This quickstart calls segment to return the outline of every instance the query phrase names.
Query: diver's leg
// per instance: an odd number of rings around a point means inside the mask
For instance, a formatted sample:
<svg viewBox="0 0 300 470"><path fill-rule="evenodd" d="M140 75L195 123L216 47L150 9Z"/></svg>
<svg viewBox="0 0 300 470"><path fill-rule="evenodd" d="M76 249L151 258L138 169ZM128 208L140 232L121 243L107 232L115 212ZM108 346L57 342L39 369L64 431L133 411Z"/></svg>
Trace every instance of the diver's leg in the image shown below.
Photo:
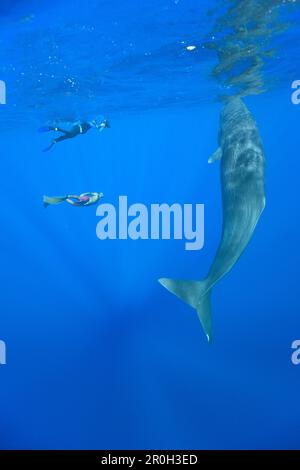
<svg viewBox="0 0 300 470"><path fill-rule="evenodd" d="M38 129L38 132L42 132L40 133L54 131L60 132L64 134L66 134L69 132L59 127L53 126L43 126Z"/></svg>
<svg viewBox="0 0 300 470"><path fill-rule="evenodd" d="M44 149L43 148L43 152L46 152L52 149L52 148L55 144L56 142L53 141L49 146Z"/></svg>
<svg viewBox="0 0 300 470"><path fill-rule="evenodd" d="M69 132L68 134L65 130L65 134L53 140L51 144L48 147L43 150L45 152L49 151L54 145L58 143L71 138L72 137Z"/></svg>
<svg viewBox="0 0 300 470"><path fill-rule="evenodd" d="M66 130L59 127L51 127L50 130L55 131L57 131L67 135L67 134L70 132Z"/></svg>
<svg viewBox="0 0 300 470"><path fill-rule="evenodd" d="M72 136L69 132L65 132L65 134L53 140L53 144L54 142L55 144L71 138L72 138Z"/></svg>

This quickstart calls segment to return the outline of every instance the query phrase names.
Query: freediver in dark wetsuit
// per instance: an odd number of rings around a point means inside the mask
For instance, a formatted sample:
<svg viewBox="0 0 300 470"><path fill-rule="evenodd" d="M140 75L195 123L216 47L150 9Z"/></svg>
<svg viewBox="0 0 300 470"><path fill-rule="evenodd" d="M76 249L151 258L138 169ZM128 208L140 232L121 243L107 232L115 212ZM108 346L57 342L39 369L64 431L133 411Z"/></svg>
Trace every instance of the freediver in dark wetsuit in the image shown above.
<svg viewBox="0 0 300 470"><path fill-rule="evenodd" d="M55 144L63 141L69 139L73 138L81 134L86 134L91 128L95 128L102 132L106 128L110 128L110 124L108 120L105 119L100 122L95 120L89 122L85 121L81 121L74 123L70 130L67 130L59 127L53 126L44 126L39 129L39 132L48 132L53 131L60 132L64 135L62 135L53 140L49 146L42 151L45 152L49 151Z"/></svg>

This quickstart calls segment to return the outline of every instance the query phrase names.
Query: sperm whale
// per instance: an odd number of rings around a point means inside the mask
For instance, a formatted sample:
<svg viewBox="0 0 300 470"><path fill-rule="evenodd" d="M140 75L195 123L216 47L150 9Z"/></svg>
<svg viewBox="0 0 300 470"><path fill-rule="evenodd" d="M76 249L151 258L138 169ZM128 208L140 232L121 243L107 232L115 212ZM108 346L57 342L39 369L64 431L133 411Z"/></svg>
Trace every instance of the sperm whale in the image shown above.
<svg viewBox="0 0 300 470"><path fill-rule="evenodd" d="M246 248L252 236L256 226L265 206L265 159L263 147L259 132L254 118L240 97L232 97L223 107L220 118L219 147L210 159L209 164L220 159L222 193L223 223L221 240L207 277L200 281L176 280L165 278L159 279L160 284L196 310L205 333L209 342L212 342L211 292L214 285L226 274L230 271Z"/></svg>

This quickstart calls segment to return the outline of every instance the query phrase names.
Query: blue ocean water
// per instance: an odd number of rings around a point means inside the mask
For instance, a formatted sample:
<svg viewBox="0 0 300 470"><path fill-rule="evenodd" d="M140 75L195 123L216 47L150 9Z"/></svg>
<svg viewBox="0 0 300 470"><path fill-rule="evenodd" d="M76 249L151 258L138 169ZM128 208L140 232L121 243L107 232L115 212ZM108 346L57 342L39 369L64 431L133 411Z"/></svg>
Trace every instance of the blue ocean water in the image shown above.
<svg viewBox="0 0 300 470"><path fill-rule="evenodd" d="M291 343L300 337L298 278L300 259L298 124L300 108L291 103L291 81L300 79L298 11L280 13L289 15L289 27L274 39L278 51L265 67L265 81L271 86L267 93L244 99L257 120L266 151L267 167L267 205L250 245L230 274L217 285L213 292L214 343L208 345L195 312L162 288L156 280L161 277L200 279L206 275L220 239L222 221L219 164L207 165L208 157L216 150L219 122L221 85L210 76L217 55L202 45L213 30L216 13L206 14L213 4L217 12L223 2L187 0L153 0L121 2L68 0L55 2L2 0L0 10L0 79L7 83L7 105L0 106L1 144L1 295L0 338L7 344L7 364L0 367L0 449L227 449L298 448L300 367L291 363ZM76 208L65 205L43 208L42 195L79 194L88 191L102 191L106 202L117 204L119 195L127 195L129 203L205 203L205 246L201 252L185 252L182 240L99 240L96 236L96 207ZM52 120L89 119L97 115L109 118L111 127L100 134L92 129L88 134L60 144L46 154L40 151L49 143L50 135L37 133L38 127ZM197 46L193 52L186 49L188 44Z"/></svg>

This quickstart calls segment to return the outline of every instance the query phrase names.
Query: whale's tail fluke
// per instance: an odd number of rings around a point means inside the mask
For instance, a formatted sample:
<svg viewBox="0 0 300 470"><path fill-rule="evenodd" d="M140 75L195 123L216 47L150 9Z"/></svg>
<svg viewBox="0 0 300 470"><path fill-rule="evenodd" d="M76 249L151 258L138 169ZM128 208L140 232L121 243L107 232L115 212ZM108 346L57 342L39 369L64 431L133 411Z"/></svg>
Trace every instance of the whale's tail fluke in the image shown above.
<svg viewBox="0 0 300 470"><path fill-rule="evenodd" d="M212 342L212 333L211 310L211 290L208 285L207 280L199 281L185 281L162 278L158 280L162 286L192 307L196 310L204 331L209 342Z"/></svg>

